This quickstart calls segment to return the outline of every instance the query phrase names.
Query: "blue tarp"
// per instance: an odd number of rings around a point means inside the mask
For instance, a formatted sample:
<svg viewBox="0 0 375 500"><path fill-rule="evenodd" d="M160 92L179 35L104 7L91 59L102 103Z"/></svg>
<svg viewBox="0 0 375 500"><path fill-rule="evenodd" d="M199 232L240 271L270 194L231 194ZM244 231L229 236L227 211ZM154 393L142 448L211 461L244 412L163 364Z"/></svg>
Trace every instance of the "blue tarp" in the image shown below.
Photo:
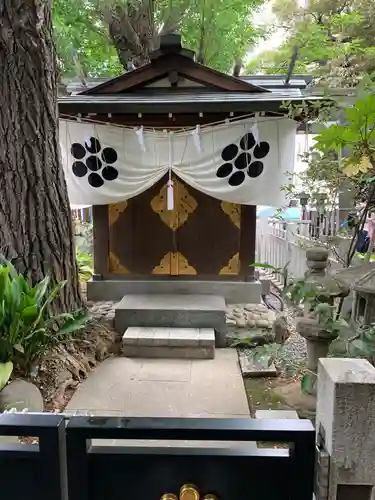
<svg viewBox="0 0 375 500"><path fill-rule="evenodd" d="M273 207L260 207L257 211L257 217L277 217L283 220L301 220L301 207L288 207L280 211Z"/></svg>

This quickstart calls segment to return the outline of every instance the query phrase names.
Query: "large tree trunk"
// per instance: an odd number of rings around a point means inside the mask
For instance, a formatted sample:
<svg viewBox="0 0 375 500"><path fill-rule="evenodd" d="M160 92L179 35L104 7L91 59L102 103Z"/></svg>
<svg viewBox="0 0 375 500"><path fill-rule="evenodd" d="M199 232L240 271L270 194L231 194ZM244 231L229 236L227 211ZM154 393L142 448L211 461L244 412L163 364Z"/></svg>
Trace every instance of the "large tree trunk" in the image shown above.
<svg viewBox="0 0 375 500"><path fill-rule="evenodd" d="M156 37L154 23L154 13L153 6L154 0L143 0L135 4L117 5L111 8L103 8L103 16L108 25L110 37L115 47L120 61L126 70L131 66L138 67L148 63L150 52L156 48Z"/></svg>
<svg viewBox="0 0 375 500"><path fill-rule="evenodd" d="M77 273L71 217L66 185L60 159L58 131L57 90L55 49L52 38L51 0L0 0L0 180L0 253L12 261L18 270L25 272L34 283L49 273L54 281L67 280L59 306L61 310L71 310L82 304Z"/></svg>
<svg viewBox="0 0 375 500"><path fill-rule="evenodd" d="M160 43L160 35L176 32L180 29L181 20L189 4L189 0L182 1L169 10L162 27L161 32L158 33L155 24L155 0L141 0L136 3L117 4L113 7L102 5L102 15L104 20L108 25L109 31L109 35L116 49L120 62L126 70L136 68L148 63L150 53L159 47Z"/></svg>

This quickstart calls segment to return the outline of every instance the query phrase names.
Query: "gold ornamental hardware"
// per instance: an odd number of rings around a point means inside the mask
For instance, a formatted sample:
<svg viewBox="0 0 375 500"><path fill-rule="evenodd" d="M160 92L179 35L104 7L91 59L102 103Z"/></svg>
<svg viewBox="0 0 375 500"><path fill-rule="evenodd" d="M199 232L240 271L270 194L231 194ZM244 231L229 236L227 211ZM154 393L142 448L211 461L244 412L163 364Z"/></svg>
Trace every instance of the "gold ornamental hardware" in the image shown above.
<svg viewBox="0 0 375 500"><path fill-rule="evenodd" d="M161 259L160 264L153 269L152 274L173 275L173 276L182 275L197 275L196 270L189 264L187 259L179 252L169 252Z"/></svg>
<svg viewBox="0 0 375 500"><path fill-rule="evenodd" d="M221 275L238 275L239 273L239 252L232 256L227 265L222 268L219 273Z"/></svg>
<svg viewBox="0 0 375 500"><path fill-rule="evenodd" d="M109 225L111 226L116 222L119 217L126 209L128 205L128 201L124 201L122 202L121 202L109 205L108 212Z"/></svg>
<svg viewBox="0 0 375 500"><path fill-rule="evenodd" d="M162 187L159 192L151 201L151 207L153 211L159 215L164 224L174 231L181 227L186 221L191 213L195 211L198 205L197 201L192 197L185 186L174 177L174 210L167 210L167 183Z"/></svg>
<svg viewBox="0 0 375 500"><path fill-rule="evenodd" d="M167 493L163 495L160 500L218 500L216 496L212 494L208 494L202 495L201 494L196 486L191 484L186 484L181 487L180 491L179 496L172 493Z"/></svg>
<svg viewBox="0 0 375 500"><path fill-rule="evenodd" d="M126 267L123 266L118 258L114 253L110 252L109 254L108 263L108 268L110 273L119 274L128 274L129 272Z"/></svg>
<svg viewBox="0 0 375 500"><path fill-rule="evenodd" d="M171 493L167 493L162 496L160 500L179 500L177 496L177 495Z"/></svg>
<svg viewBox="0 0 375 500"><path fill-rule="evenodd" d="M221 202L221 207L224 212L231 220L234 225L239 229L240 229L241 223L241 205L224 201Z"/></svg>

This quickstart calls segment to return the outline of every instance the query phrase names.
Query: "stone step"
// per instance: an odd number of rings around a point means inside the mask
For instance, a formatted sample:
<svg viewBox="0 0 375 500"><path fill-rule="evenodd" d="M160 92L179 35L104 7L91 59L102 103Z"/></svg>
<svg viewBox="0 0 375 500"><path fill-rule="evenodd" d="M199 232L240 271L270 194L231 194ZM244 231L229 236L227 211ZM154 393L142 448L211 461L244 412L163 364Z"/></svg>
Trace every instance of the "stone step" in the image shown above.
<svg viewBox="0 0 375 500"><path fill-rule="evenodd" d="M213 328L219 331L225 331L226 325L225 315L226 307L225 301L223 297L212 295L179 295L159 294L153 295L129 294L124 296L122 300L115 306L115 329L119 332L124 332L127 327L153 327L198 328Z"/></svg>
<svg viewBox="0 0 375 500"><path fill-rule="evenodd" d="M122 339L123 347L123 355L127 357L177 358L192 359L213 359L215 347L215 333L213 328L178 328L158 327L154 328L148 327L129 327L125 332Z"/></svg>
<svg viewBox="0 0 375 500"><path fill-rule="evenodd" d="M258 419L270 419L274 420L283 419L292 419L294 420L299 419L298 413L294 410L256 410L255 414L255 418Z"/></svg>

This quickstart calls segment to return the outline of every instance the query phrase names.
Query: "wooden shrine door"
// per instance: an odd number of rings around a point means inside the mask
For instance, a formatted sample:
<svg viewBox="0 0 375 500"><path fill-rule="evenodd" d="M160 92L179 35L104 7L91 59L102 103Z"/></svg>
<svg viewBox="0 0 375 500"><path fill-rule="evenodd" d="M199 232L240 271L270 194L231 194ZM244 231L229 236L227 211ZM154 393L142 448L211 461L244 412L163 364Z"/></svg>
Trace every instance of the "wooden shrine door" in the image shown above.
<svg viewBox="0 0 375 500"><path fill-rule="evenodd" d="M167 210L167 179L164 178L145 192L130 200L109 206L109 273L114 274L127 274L141 277L146 275L175 276L194 275L213 279L225 275L237 275L239 271L240 217L240 206L218 200L208 196L187 185L181 180L174 178L174 211Z"/></svg>

